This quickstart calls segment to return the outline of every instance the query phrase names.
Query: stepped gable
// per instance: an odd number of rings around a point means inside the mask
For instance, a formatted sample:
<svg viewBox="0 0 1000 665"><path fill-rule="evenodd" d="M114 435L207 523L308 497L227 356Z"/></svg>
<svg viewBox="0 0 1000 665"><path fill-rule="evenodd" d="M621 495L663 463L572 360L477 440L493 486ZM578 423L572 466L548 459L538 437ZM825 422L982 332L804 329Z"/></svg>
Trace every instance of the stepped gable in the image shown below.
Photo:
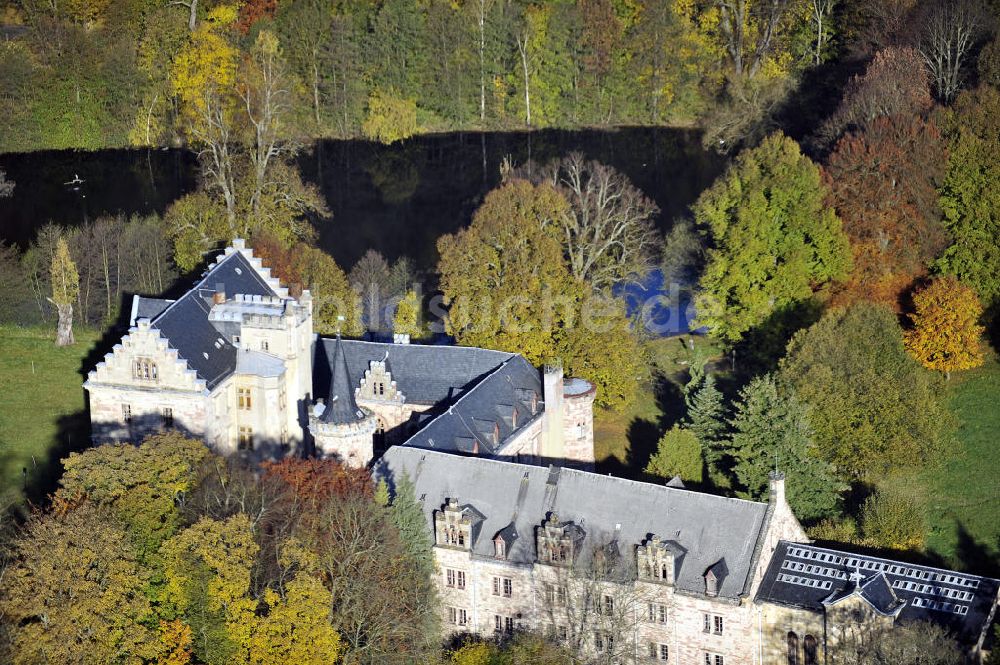
<svg viewBox="0 0 1000 665"><path fill-rule="evenodd" d="M415 484L415 494L422 502L428 528L433 531L434 513L451 498L473 507L485 518L479 535L472 544L473 557L494 558L494 537L501 532L508 533L511 526L523 536L512 540L506 559L517 564L533 564L537 559L535 539L524 534L534 534L543 521L557 514L561 522L570 522L584 534L581 555L585 564L590 552L616 542L620 552L634 562L635 549L652 534L676 543L686 551L676 573L675 586L679 591L704 596L706 571L724 560L728 572L719 582L718 597L739 599L752 573L754 549L763 532L768 504L723 497L563 468L534 466L477 457L466 457L403 446L392 447L373 469L376 479L386 479L391 488L404 473Z"/></svg>
<svg viewBox="0 0 1000 665"><path fill-rule="evenodd" d="M469 347L372 342L344 339L342 343L348 374L353 386L357 387L372 362L385 361L394 381L408 403L435 405L445 400L454 399L466 389L514 355L510 353ZM314 368L314 394L322 396L329 393L336 339L321 338L316 345Z"/></svg>
<svg viewBox="0 0 1000 665"><path fill-rule="evenodd" d="M773 556L758 591L757 601L817 611L821 611L853 595L859 596L880 614L894 616L901 621L930 621L943 625L965 640L975 642L991 621L1000 588L1000 582L994 579L803 544L781 541Z"/></svg>
<svg viewBox="0 0 1000 665"><path fill-rule="evenodd" d="M268 278L260 267L258 259L248 258L240 243L235 251L231 248L205 273L201 281L183 296L163 309L151 322L151 328L158 329L171 346L205 382L209 391L235 370L237 365L237 349L209 320L209 315L217 289L221 286L228 297L236 295L278 297L285 297L284 289L274 287L278 281Z"/></svg>

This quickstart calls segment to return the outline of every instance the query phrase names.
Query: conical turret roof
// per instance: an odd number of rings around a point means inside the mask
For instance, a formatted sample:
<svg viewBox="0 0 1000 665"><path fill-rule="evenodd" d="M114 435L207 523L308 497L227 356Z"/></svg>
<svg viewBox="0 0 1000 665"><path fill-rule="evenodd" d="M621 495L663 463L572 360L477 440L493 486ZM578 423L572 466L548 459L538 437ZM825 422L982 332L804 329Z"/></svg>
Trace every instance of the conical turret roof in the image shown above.
<svg viewBox="0 0 1000 665"><path fill-rule="evenodd" d="M331 424L349 424L359 422L365 418L365 414L356 403L354 396L354 387L351 383L342 342L339 335L336 340L332 365L332 372L329 395L324 409L319 418L320 422Z"/></svg>

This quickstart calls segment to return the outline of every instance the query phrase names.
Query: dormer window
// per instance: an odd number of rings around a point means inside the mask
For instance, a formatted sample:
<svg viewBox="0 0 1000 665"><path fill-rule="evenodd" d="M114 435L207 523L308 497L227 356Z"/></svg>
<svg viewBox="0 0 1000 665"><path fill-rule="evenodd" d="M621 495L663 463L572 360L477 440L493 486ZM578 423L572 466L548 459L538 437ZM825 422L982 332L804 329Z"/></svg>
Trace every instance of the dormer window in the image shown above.
<svg viewBox="0 0 1000 665"><path fill-rule="evenodd" d="M449 499L442 510L436 511L434 519L435 523L436 543L440 545L455 548L469 549L472 545L474 520L477 525L485 518L470 506L459 507L457 499Z"/></svg>
<svg viewBox="0 0 1000 665"><path fill-rule="evenodd" d="M141 381L148 381L153 382L158 380L158 371L157 364L149 358L136 358L133 363L133 368L132 375L134 379Z"/></svg>
<svg viewBox="0 0 1000 665"><path fill-rule="evenodd" d="M495 550L495 557L502 560L506 558L506 545L502 538L499 537L494 540Z"/></svg>
<svg viewBox="0 0 1000 665"><path fill-rule="evenodd" d="M582 542L585 535L582 529L571 522L562 523L558 522L558 516L553 513L539 529L537 547L538 557L541 562L553 565L568 565L573 563L577 546Z"/></svg>
<svg viewBox="0 0 1000 665"><path fill-rule="evenodd" d="M636 549L637 567L640 578L650 581L666 584L673 584L675 579L675 572L677 564L677 558L684 552L677 543L661 541L655 534L651 534L647 540Z"/></svg>

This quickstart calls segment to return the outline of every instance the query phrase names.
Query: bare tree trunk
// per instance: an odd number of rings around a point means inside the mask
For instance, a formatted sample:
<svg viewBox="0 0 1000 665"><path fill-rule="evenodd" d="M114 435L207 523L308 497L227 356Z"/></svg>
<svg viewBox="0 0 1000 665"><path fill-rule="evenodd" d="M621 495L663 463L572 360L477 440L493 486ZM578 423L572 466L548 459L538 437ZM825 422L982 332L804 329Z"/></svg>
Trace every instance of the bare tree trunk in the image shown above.
<svg viewBox="0 0 1000 665"><path fill-rule="evenodd" d="M73 304L56 304L58 317L56 345L60 347L74 345L75 341L72 328L73 308Z"/></svg>
<svg viewBox="0 0 1000 665"><path fill-rule="evenodd" d="M478 18L479 32L479 50L480 72L480 119L481 123L485 123L485 22L488 0L479 0L479 14Z"/></svg>
<svg viewBox="0 0 1000 665"><path fill-rule="evenodd" d="M526 113L526 126L531 127L531 118L529 72L527 52L527 34L525 34L523 41L519 35L517 38L517 45L521 58L524 81L524 89Z"/></svg>

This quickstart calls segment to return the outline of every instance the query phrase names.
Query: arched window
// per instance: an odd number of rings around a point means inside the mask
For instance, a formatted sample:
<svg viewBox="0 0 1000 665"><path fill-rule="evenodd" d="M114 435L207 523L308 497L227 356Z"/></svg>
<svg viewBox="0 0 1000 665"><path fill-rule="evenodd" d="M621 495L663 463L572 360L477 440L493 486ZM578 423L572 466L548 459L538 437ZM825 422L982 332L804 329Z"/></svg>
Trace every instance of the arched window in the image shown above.
<svg viewBox="0 0 1000 665"><path fill-rule="evenodd" d="M796 633L790 630L787 635L787 665L799 665L799 639Z"/></svg>
<svg viewBox="0 0 1000 665"><path fill-rule="evenodd" d="M806 635L803 640L804 660L804 665L817 665L818 661L817 656L817 641L815 637L811 635Z"/></svg>

